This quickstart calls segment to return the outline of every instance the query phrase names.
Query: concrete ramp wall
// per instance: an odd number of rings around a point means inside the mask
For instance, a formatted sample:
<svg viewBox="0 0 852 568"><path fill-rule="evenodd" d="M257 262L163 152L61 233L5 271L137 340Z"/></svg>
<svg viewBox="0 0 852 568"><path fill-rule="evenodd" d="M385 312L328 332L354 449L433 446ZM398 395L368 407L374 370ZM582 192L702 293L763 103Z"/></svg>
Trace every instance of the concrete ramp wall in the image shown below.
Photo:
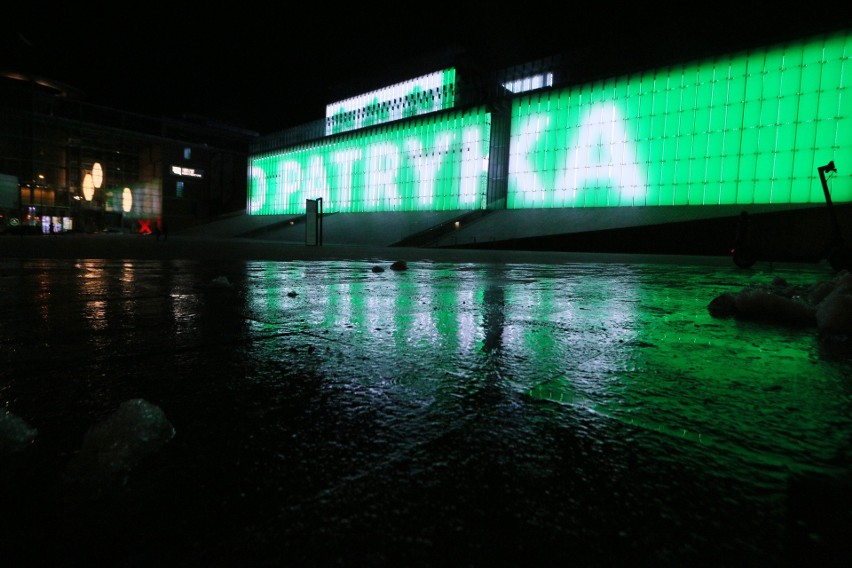
<svg viewBox="0 0 852 568"><path fill-rule="evenodd" d="M322 219L322 239L324 244L390 246L411 236L449 222L470 212L464 211L438 211L434 212L403 212L345 213L323 214ZM244 214L215 220L179 233L188 236L209 236L271 240L289 243L305 243L306 233L306 215L252 216Z"/></svg>

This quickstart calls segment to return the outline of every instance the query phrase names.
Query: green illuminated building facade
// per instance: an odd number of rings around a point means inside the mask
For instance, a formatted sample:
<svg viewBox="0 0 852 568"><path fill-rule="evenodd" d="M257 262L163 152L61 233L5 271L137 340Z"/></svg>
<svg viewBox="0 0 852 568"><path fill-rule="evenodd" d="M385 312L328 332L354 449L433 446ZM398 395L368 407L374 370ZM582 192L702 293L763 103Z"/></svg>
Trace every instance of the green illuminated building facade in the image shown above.
<svg viewBox="0 0 852 568"><path fill-rule="evenodd" d="M762 212L782 209L824 207L826 199L816 168L834 161L838 171L831 179L831 200L838 205L852 204L852 31L827 34L710 58L577 83L556 82L548 71L499 83L501 96L475 102L462 96L464 75L451 68L327 106L325 135L293 144L260 143L249 155L247 214L254 215L304 215L306 200L322 198L326 213L360 213L438 211L505 213L538 210L585 212L582 223L589 231L612 226L607 220L625 216L621 208L635 212L633 224L659 224L662 212L689 208L688 219L724 216L743 210ZM538 216L539 232L556 234L578 218L561 217L561 229L547 227Z"/></svg>
<svg viewBox="0 0 852 568"><path fill-rule="evenodd" d="M852 34L823 37L671 68L665 68L521 98L513 102L508 208L812 203L825 201L816 168L831 161L852 164L852 97L848 93L852 77ZM838 202L852 201L852 183L837 183L832 198ZM852 168L845 168L844 181L852 180Z"/></svg>

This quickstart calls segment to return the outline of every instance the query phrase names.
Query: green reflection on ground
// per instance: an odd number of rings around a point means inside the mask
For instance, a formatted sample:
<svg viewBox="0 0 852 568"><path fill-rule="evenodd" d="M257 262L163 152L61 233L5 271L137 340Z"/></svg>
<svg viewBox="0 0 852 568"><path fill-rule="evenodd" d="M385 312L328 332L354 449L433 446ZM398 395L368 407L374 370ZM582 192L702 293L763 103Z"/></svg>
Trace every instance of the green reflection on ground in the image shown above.
<svg viewBox="0 0 852 568"><path fill-rule="evenodd" d="M547 266L467 266L413 263L407 271L372 272L370 263L314 263L310 273L293 266L256 274L261 278L247 298L246 311L258 320L278 325L282 344L292 346L294 336L317 348L312 364L331 380L360 381L384 395L428 405L498 386L499 393L514 393L522 400L546 401L593 413L601 420L612 420L696 449L695 460L708 460L707 466L776 484L793 472L812 471L831 472L852 446L852 431L848 419L852 402L847 376L852 375L850 358L824 358L824 340L814 330L712 318L706 307L715 296L783 276L792 284L810 284L831 276L820 267L740 271L736 269L661 265L570 264Z"/></svg>

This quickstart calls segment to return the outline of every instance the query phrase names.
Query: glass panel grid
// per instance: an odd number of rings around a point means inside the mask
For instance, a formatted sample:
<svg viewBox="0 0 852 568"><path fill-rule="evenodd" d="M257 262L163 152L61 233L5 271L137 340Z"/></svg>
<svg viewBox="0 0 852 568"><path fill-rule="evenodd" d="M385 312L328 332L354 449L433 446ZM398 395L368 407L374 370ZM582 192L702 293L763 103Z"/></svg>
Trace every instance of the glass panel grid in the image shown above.
<svg viewBox="0 0 852 568"><path fill-rule="evenodd" d="M832 180L834 201L852 201L852 98L848 94L852 37L848 31L679 67L659 69L614 79L515 99L513 104L507 202L510 208L777 203L820 203L825 201L815 167L833 160L841 167Z"/></svg>
<svg viewBox="0 0 852 568"><path fill-rule="evenodd" d="M322 198L325 213L344 212L484 209L487 169L487 159L490 143L490 113L481 108L416 119L367 131L352 132L331 139L290 148L279 152L250 157L247 212L252 215L305 214L305 200Z"/></svg>

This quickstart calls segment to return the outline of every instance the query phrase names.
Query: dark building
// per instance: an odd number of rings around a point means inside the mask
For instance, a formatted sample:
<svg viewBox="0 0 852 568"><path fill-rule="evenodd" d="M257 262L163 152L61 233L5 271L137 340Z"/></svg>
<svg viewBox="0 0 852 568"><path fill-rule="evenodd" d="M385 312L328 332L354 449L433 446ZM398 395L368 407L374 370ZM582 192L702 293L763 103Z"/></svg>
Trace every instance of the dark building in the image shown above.
<svg viewBox="0 0 852 568"><path fill-rule="evenodd" d="M146 231L154 229L159 218L175 231L245 208L247 148L257 134L237 127L216 123L201 117L185 116L180 120L151 117L85 103L73 87L31 75L5 72L0 79L0 230L42 233L56 231Z"/></svg>

